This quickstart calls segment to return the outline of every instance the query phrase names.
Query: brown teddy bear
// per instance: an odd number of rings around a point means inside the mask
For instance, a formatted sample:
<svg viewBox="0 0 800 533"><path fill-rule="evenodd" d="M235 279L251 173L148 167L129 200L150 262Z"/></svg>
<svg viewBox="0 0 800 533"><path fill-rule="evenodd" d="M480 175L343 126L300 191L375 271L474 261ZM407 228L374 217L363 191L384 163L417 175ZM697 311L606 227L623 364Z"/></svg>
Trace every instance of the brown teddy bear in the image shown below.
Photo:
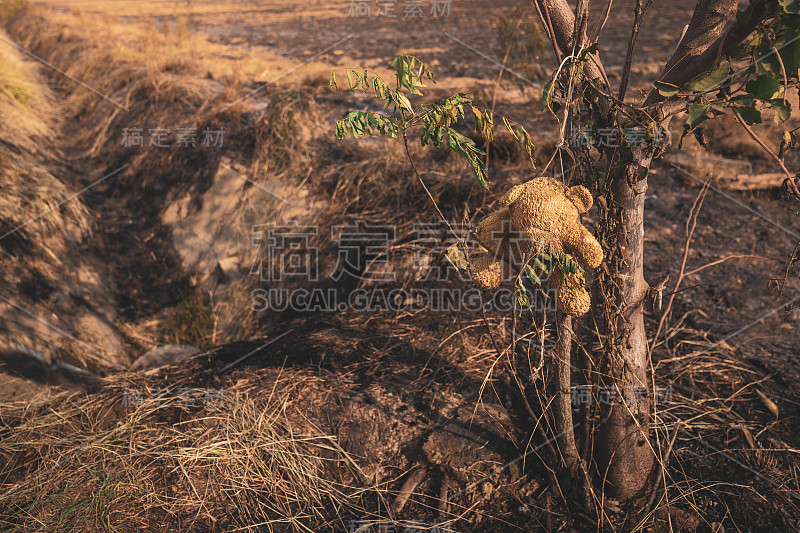
<svg viewBox="0 0 800 533"><path fill-rule="evenodd" d="M474 259L472 263L473 280L478 287L490 290L496 289L502 280L510 277L512 264L518 271L539 254L550 254L569 253L582 265L595 268L603 261L603 251L597 240L580 222L579 215L589 210L593 202L591 194L584 186L567 187L559 181L545 177L539 177L512 188L500 200L501 209L488 216L480 223L475 232L476 238L490 253ZM563 312L572 317L584 315L590 308L590 297L584 287L585 281L581 272L566 275L555 267L551 280L552 287L556 290L558 307Z"/></svg>

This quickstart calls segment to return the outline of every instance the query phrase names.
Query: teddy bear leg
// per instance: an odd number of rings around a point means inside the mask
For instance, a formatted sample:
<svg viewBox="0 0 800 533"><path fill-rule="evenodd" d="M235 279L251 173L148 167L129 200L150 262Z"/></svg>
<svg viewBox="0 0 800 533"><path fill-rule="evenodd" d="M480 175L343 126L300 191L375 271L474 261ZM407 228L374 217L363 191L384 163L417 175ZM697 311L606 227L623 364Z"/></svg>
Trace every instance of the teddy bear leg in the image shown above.
<svg viewBox="0 0 800 533"><path fill-rule="evenodd" d="M589 311L591 304L591 299L584 286L583 280L579 277L573 274L569 274L565 277L559 269L555 269L551 275L551 286L556 292L556 299L557 309L566 315L573 317L578 317L584 315Z"/></svg>

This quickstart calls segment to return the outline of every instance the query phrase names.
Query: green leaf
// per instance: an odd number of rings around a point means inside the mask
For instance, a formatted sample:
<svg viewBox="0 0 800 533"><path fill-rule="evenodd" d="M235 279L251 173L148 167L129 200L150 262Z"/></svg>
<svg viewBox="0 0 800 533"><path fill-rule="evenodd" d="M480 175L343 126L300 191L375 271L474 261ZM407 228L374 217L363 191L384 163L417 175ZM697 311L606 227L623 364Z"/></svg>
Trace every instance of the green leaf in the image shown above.
<svg viewBox="0 0 800 533"><path fill-rule="evenodd" d="M541 110L544 110L548 108L551 102L551 101L555 87L554 79L553 81L552 79L546 83L543 90L541 102Z"/></svg>
<svg viewBox="0 0 800 533"><path fill-rule="evenodd" d="M747 25L752 15L752 13L754 8L754 4L752 2L745 11L737 11L736 16L738 21L740 25Z"/></svg>
<svg viewBox="0 0 800 533"><path fill-rule="evenodd" d="M532 306L530 299L528 296L527 291L522 283L519 277L516 280L515 285L517 300L520 305L521 309L521 314L523 309L530 309Z"/></svg>
<svg viewBox="0 0 800 533"><path fill-rule="evenodd" d="M795 32L787 32L785 37L777 42L775 46L779 53L788 77L794 77L800 67L800 40Z"/></svg>
<svg viewBox="0 0 800 533"><path fill-rule="evenodd" d="M687 85L687 89L692 91L703 92L712 90L722 85L722 84L730 74L730 64L728 61L724 61L719 67L707 75L702 75L694 79Z"/></svg>
<svg viewBox="0 0 800 533"><path fill-rule="evenodd" d="M730 99L730 103L740 105L746 107L755 107L755 98L751 95L745 94L743 95L739 95L734 97Z"/></svg>
<svg viewBox="0 0 800 533"><path fill-rule="evenodd" d="M398 56L392 61L391 65L394 69L397 80L398 86L407 89L411 94L418 95L423 95L417 88L425 86L422 81L422 75L428 72L427 68L416 58L412 56ZM419 74L415 74L413 69L418 62L420 65Z"/></svg>
<svg viewBox="0 0 800 533"><path fill-rule="evenodd" d="M679 92L680 88L677 86L664 82L657 81L654 84L660 95L665 97L669 97L673 96Z"/></svg>
<svg viewBox="0 0 800 533"><path fill-rule="evenodd" d="M778 2L786 13L792 14L796 14L800 13L800 2L797 0L778 0Z"/></svg>
<svg viewBox="0 0 800 533"><path fill-rule="evenodd" d="M534 269L529 265L525 265L524 271L527 277L531 282L534 286L539 287L541 286L541 281L534 271Z"/></svg>
<svg viewBox="0 0 800 533"><path fill-rule="evenodd" d="M769 101L779 95L780 86L779 81L767 74L763 74L754 80L747 81L746 88L747 92L757 99L764 101Z"/></svg>
<svg viewBox="0 0 800 533"><path fill-rule="evenodd" d="M460 249L458 244L454 244L447 249L446 256L447 260L458 270L463 270L468 267L468 263L465 255L461 249Z"/></svg>
<svg viewBox="0 0 800 533"><path fill-rule="evenodd" d="M694 128L708 118L707 114L711 108L710 104L701 104L693 104L689 105L688 112L688 118L687 122L690 127Z"/></svg>
<svg viewBox="0 0 800 533"><path fill-rule="evenodd" d="M744 107L742 108L735 108L735 110L741 117L744 120L749 124L762 123L762 117L760 111L752 107Z"/></svg>
<svg viewBox="0 0 800 533"><path fill-rule="evenodd" d="M407 97L401 93L396 93L397 98L401 106L401 107L410 112L413 113L413 109L411 104Z"/></svg>
<svg viewBox="0 0 800 533"><path fill-rule="evenodd" d="M787 120L791 117L791 103L782 99L775 99L770 102L774 110L774 121L777 125Z"/></svg>

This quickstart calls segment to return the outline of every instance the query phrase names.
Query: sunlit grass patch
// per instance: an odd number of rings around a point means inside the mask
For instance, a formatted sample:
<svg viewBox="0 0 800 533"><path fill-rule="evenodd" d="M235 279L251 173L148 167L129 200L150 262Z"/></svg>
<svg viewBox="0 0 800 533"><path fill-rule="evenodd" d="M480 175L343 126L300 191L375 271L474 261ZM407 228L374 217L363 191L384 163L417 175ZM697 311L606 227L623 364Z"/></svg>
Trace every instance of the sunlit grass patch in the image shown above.
<svg viewBox="0 0 800 533"><path fill-rule="evenodd" d="M33 68L31 64L22 60L16 48L8 42L8 38L4 33L0 33L0 95L12 103L30 106L42 99L42 87L35 79Z"/></svg>

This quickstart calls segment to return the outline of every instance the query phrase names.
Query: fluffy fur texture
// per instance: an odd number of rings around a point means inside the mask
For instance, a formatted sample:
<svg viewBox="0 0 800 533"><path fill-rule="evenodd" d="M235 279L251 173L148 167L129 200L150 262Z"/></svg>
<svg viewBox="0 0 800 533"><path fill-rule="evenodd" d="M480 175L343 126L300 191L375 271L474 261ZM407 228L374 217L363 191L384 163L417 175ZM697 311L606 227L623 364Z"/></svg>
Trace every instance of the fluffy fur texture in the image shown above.
<svg viewBox="0 0 800 533"><path fill-rule="evenodd" d="M499 201L502 208L486 217L479 225L476 231L476 239L490 253L473 261L473 278L477 286L484 289L493 290L510 275L509 263L520 269L525 260L540 254L569 253L584 267L596 268L603 261L603 251L597 240L580 222L580 215L592 207L592 194L583 186L566 187L562 182L546 177L540 177L514 187L504 194ZM552 283L557 292L557 304L564 313L571 316L579 316L588 312L591 301L585 289L583 276L579 274L565 275L557 268L552 274Z"/></svg>

